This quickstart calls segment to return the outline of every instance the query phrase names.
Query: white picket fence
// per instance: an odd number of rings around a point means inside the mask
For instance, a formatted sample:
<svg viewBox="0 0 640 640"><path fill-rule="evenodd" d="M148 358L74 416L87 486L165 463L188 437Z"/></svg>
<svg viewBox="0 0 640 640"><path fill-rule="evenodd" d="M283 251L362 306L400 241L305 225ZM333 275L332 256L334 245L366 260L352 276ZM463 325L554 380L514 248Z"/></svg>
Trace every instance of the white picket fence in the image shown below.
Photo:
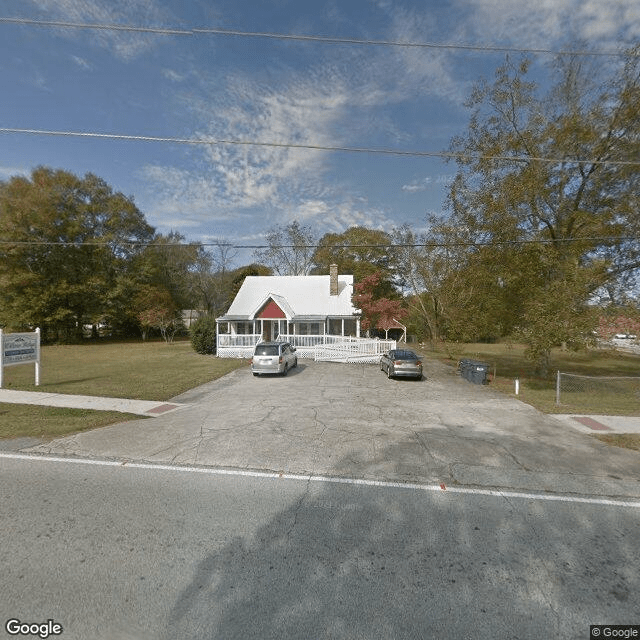
<svg viewBox="0 0 640 640"><path fill-rule="evenodd" d="M314 359L317 361L327 361L353 363L378 363L382 354L396 348L396 340L381 340L361 338L357 341L351 341L331 344L317 345L314 351Z"/></svg>

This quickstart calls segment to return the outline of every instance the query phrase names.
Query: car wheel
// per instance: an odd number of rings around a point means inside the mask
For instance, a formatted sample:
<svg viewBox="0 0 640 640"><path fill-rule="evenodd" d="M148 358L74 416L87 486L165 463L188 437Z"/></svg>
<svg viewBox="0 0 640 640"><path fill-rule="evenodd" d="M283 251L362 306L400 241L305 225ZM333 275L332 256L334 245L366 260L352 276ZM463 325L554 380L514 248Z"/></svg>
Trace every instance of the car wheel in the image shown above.
<svg viewBox="0 0 640 640"><path fill-rule="evenodd" d="M390 366L387 369L387 375L388 379L391 379L392 377L391 369Z"/></svg>
<svg viewBox="0 0 640 640"><path fill-rule="evenodd" d="M297 368L298 364L297 356L294 361L294 363L293 368Z"/></svg>
<svg viewBox="0 0 640 640"><path fill-rule="evenodd" d="M287 376L288 370L288 364L285 364L285 367L282 375L285 376Z"/></svg>
<svg viewBox="0 0 640 640"><path fill-rule="evenodd" d="M253 376L256 377L258 376L258 373L254 372L253 371Z"/></svg>

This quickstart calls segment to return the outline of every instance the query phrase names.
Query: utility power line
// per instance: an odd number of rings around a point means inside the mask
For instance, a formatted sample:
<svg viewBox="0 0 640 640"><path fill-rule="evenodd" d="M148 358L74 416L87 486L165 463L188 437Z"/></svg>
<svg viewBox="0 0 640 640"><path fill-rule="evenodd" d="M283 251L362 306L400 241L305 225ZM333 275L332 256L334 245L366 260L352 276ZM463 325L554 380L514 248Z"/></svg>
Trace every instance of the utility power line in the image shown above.
<svg viewBox="0 0 640 640"><path fill-rule="evenodd" d="M351 38L330 36L298 34L290 34L271 32L257 32L231 29L209 28L194 28L146 27L133 25L88 23L31 19L16 17L0 17L0 24L14 24L18 25L55 28L110 31L173 36L216 36L239 37L345 45L398 47L407 48L456 50L492 53L517 53L574 56L594 56L617 57L627 55L621 51L563 50L556 50L541 48L512 47L493 45L477 45L461 43L443 43L385 40Z"/></svg>
<svg viewBox="0 0 640 640"><path fill-rule="evenodd" d="M301 149L321 151L359 153L389 155L409 157L423 157L468 160L488 159L500 161L526 163L534 161L555 164L595 164L617 166L640 166L640 160L632 161L604 159L542 157L531 156L464 154L466 153L407 150L384 148L352 147L293 143L267 142L252 140L240 140L205 138L186 138L151 136L110 133L69 131L0 127L0 133L95 139L148 142L156 142L193 145L229 145Z"/></svg>
<svg viewBox="0 0 640 640"><path fill-rule="evenodd" d="M0 245L23 246L42 246L101 247L113 245L150 248L179 247L191 248L196 247L219 247L231 249L328 249L343 250L369 248L387 249L391 250L401 248L439 248L500 246L505 245L556 244L560 243L569 244L575 242L603 242L640 241L640 236L605 236L603 237L584 237L553 239L490 240L482 241L465 241L443 242L364 244L349 244L325 245L316 243L312 244L238 244L222 242L152 242L115 240L111 241L85 241L81 242L65 241L42 241L34 240L24 241L4 240L0 239Z"/></svg>

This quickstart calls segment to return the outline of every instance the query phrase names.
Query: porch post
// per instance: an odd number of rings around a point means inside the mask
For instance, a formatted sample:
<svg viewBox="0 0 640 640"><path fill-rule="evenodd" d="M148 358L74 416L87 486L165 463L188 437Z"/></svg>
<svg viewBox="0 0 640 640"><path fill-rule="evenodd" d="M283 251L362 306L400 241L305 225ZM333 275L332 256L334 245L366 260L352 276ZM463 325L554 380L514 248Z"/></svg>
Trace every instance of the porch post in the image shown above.
<svg viewBox="0 0 640 640"><path fill-rule="evenodd" d="M344 318L342 318L341 321L341 336L344 337Z"/></svg>
<svg viewBox="0 0 640 640"><path fill-rule="evenodd" d="M360 337L360 318L356 318L356 337Z"/></svg>
<svg viewBox="0 0 640 640"><path fill-rule="evenodd" d="M216 355L218 354L219 336L219 323L220 322L216 321L216 346L215 351L216 349Z"/></svg>

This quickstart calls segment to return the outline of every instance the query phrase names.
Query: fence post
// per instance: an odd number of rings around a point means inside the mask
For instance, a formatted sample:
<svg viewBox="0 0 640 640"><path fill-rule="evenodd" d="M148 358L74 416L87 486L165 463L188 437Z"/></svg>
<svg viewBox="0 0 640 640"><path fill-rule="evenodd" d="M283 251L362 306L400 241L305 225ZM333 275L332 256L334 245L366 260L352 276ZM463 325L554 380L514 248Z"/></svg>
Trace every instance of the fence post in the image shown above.
<svg viewBox="0 0 640 640"><path fill-rule="evenodd" d="M37 343L36 350L37 355L35 365L35 386L40 386L40 363L41 353L40 349L41 337L41 332L39 326L35 330Z"/></svg>
<svg viewBox="0 0 640 640"><path fill-rule="evenodd" d="M560 405L560 372L558 369L557 373L556 388L556 405Z"/></svg>

